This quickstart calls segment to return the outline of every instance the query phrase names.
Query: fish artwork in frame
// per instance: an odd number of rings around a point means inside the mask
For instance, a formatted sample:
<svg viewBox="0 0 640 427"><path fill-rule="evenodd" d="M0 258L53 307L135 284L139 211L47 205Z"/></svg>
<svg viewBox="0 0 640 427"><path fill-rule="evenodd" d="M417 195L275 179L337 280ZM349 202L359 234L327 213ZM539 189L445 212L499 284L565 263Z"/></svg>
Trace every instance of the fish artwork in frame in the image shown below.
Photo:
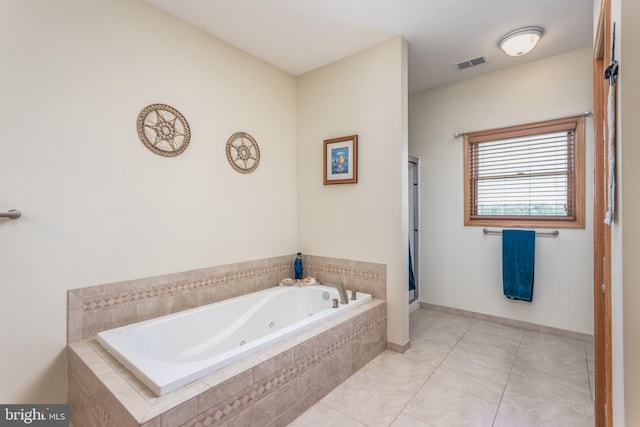
<svg viewBox="0 0 640 427"><path fill-rule="evenodd" d="M357 183L357 156L358 134L348 136L324 140L323 171L323 181L324 185L333 184L340 184Z"/></svg>

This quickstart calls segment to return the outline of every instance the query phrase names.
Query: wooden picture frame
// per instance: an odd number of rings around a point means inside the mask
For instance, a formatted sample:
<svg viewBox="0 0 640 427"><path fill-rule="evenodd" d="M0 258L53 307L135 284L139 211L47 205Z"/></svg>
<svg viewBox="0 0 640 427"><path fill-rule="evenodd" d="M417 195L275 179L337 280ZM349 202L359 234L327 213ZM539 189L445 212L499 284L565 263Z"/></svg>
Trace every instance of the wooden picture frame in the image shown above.
<svg viewBox="0 0 640 427"><path fill-rule="evenodd" d="M357 156L358 152L357 148L358 138L357 134L348 136L324 140L323 169L323 181L324 185L357 183Z"/></svg>

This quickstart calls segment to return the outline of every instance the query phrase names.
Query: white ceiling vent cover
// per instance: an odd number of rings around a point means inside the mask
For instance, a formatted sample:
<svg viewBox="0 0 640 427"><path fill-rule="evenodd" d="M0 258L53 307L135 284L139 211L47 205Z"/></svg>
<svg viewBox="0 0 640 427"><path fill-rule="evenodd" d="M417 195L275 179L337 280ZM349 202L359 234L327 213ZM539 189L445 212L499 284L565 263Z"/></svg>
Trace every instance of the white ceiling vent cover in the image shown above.
<svg viewBox="0 0 640 427"><path fill-rule="evenodd" d="M475 66L480 65L485 63L486 61L484 57L478 57L472 59L460 62L455 64L458 70L461 70L469 68Z"/></svg>

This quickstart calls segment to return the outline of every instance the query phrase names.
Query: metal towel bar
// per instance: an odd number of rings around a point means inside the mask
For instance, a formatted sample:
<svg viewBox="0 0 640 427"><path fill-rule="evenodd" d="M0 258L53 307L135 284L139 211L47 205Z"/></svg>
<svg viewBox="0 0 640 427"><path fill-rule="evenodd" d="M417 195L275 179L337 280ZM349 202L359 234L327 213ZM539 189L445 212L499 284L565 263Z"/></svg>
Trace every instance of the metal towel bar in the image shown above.
<svg viewBox="0 0 640 427"><path fill-rule="evenodd" d="M8 218L13 220L21 217L21 212L18 210L10 210L7 212L0 212L0 218Z"/></svg>
<svg viewBox="0 0 640 427"><path fill-rule="evenodd" d="M536 236L556 236L560 235L558 230L553 230L555 231L547 232L536 232ZM490 230L486 228L482 228L484 229L482 230L484 234L502 234L502 230Z"/></svg>

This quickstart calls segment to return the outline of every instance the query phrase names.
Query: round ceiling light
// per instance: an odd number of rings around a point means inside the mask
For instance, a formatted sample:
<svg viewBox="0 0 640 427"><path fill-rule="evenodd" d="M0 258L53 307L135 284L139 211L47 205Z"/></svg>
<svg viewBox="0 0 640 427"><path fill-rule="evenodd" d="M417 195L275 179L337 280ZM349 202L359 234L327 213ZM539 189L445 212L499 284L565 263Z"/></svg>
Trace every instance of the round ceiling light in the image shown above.
<svg viewBox="0 0 640 427"><path fill-rule="evenodd" d="M521 56L531 51L536 45L544 33L544 29L536 26L531 26L518 29L510 32L506 34L499 40L498 45L505 53L511 56Z"/></svg>

